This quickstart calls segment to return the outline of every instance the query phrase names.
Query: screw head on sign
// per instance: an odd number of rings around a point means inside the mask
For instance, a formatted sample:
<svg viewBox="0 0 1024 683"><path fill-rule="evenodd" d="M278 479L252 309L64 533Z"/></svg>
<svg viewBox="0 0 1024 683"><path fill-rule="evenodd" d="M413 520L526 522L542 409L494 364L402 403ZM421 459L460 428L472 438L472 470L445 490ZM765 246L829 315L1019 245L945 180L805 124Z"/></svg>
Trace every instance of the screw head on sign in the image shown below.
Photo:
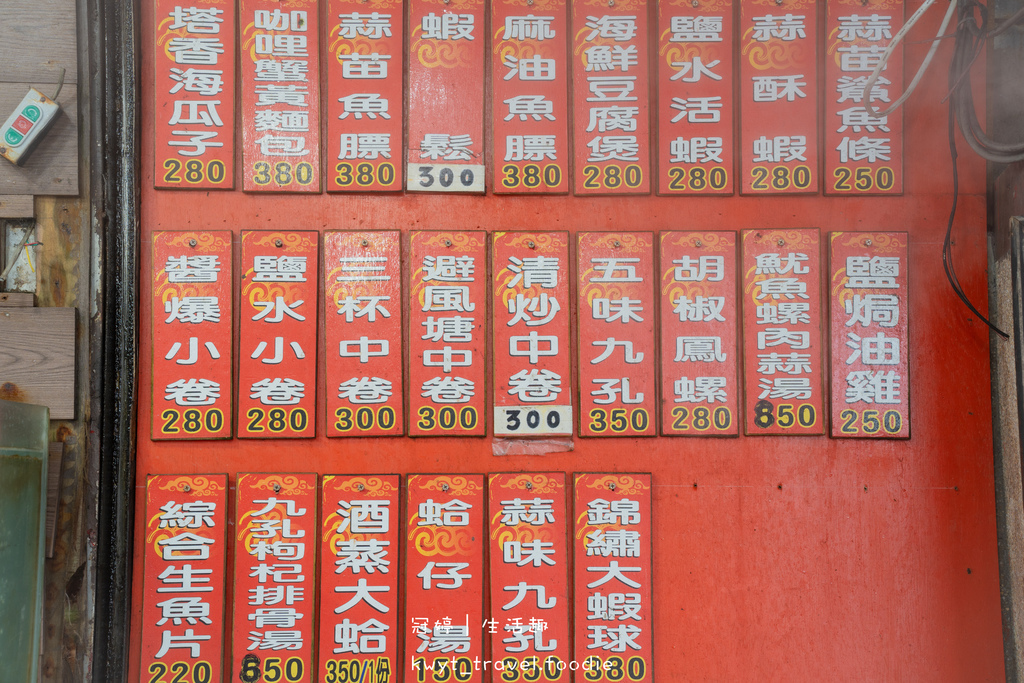
<svg viewBox="0 0 1024 683"><path fill-rule="evenodd" d="M182 491L186 492L187 493L191 491L191 488L189 484L184 484L182 487Z"/></svg>
<svg viewBox="0 0 1024 683"><path fill-rule="evenodd" d="M873 243L871 239L865 239L864 244L864 246L870 247L872 244Z"/></svg>
<svg viewBox="0 0 1024 683"><path fill-rule="evenodd" d="M280 239L276 239L274 243L276 247L280 247L279 248L283 246L283 241Z"/></svg>
<svg viewBox="0 0 1024 683"><path fill-rule="evenodd" d="M527 4L528 6L532 6L534 4L534 0L527 0Z"/></svg>
<svg viewBox="0 0 1024 683"><path fill-rule="evenodd" d="M447 239L444 240L444 245L447 247L451 247L452 245L452 244L451 240Z"/></svg>
<svg viewBox="0 0 1024 683"><path fill-rule="evenodd" d="M360 483L357 486L357 490L360 491L364 491L365 487L364 484Z"/></svg>
<svg viewBox="0 0 1024 683"><path fill-rule="evenodd" d="M197 246L197 242L194 238L189 240L189 245L190 247L194 247Z"/></svg>
<svg viewBox="0 0 1024 683"><path fill-rule="evenodd" d="M697 0L692 0L691 5L695 8L699 7L699 1Z"/></svg>
<svg viewBox="0 0 1024 683"><path fill-rule="evenodd" d="M608 6L610 7L614 7L615 3L615 1L613 0L608 0Z"/></svg>
<svg viewBox="0 0 1024 683"><path fill-rule="evenodd" d="M441 489L443 492L447 492L449 489L449 485L446 483L442 483L441 488Z"/></svg>
<svg viewBox="0 0 1024 683"><path fill-rule="evenodd" d="M694 242L694 246L697 247L701 247L702 245L702 241L698 239Z"/></svg>
<svg viewBox="0 0 1024 683"><path fill-rule="evenodd" d="M273 489L275 493L279 493L281 490L281 486L278 482L273 484Z"/></svg>
<svg viewBox="0 0 1024 683"><path fill-rule="evenodd" d="M615 482L609 482L608 484L608 488L610 491L614 491L616 489L616 485Z"/></svg>
<svg viewBox="0 0 1024 683"><path fill-rule="evenodd" d="M527 244L528 248L533 249L537 248L535 242L531 241L528 241Z"/></svg>
<svg viewBox="0 0 1024 683"><path fill-rule="evenodd" d="M367 247L370 245L369 244L368 240L364 239L362 241L361 239L360 245L363 247Z"/></svg>
<svg viewBox="0 0 1024 683"><path fill-rule="evenodd" d="M778 6L780 6L783 4L783 0L775 0L775 4Z"/></svg>
<svg viewBox="0 0 1024 683"><path fill-rule="evenodd" d="M526 481L524 487L528 490L532 490L533 486L532 482Z"/></svg>
<svg viewBox="0 0 1024 683"><path fill-rule="evenodd" d="M785 240L780 238L777 242L777 244L780 248L781 247L785 245Z"/></svg>
<svg viewBox="0 0 1024 683"><path fill-rule="evenodd" d="M614 248L618 248L621 247L621 243L619 240L615 240L614 242L613 240L613 246Z"/></svg>

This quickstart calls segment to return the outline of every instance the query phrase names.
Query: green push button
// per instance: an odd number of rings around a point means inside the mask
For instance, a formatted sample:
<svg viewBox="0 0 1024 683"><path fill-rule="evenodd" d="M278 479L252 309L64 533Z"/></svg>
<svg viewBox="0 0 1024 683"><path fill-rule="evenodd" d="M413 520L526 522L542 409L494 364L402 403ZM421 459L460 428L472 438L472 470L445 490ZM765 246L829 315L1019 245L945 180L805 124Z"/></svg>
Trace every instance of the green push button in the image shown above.
<svg viewBox="0 0 1024 683"><path fill-rule="evenodd" d="M22 110L22 115L34 122L40 120L42 113L39 107L35 105L29 105Z"/></svg>
<svg viewBox="0 0 1024 683"><path fill-rule="evenodd" d="M8 129L4 135L4 139L6 143L12 146L16 146L20 144L24 139L24 135L12 129Z"/></svg>

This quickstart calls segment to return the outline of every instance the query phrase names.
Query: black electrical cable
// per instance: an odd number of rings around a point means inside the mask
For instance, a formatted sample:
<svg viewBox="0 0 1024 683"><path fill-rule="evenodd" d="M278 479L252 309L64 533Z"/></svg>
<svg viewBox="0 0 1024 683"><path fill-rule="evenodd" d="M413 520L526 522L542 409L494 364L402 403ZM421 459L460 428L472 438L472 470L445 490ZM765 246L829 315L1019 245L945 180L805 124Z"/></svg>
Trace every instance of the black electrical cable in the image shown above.
<svg viewBox="0 0 1024 683"><path fill-rule="evenodd" d="M962 15L956 31L957 35L953 58L948 76L951 95L948 105L948 140L951 156L953 176L953 199L942 249L942 261L946 277L957 296L970 310L992 330L1005 339L1009 338L1008 334L997 327L973 305L963 290L956 274L952 259L952 242L951 235L958 203L959 186L956 139L956 128L958 105L956 91L961 90L970 90L970 78L964 78L964 68L969 69L983 40L984 30L973 32L972 28L977 29L977 24L969 24L965 21L967 13L971 11L970 4L978 4L970 0L961 4L960 10ZM987 16L982 8L983 21L982 28L987 22ZM973 114L973 100L970 104Z"/></svg>

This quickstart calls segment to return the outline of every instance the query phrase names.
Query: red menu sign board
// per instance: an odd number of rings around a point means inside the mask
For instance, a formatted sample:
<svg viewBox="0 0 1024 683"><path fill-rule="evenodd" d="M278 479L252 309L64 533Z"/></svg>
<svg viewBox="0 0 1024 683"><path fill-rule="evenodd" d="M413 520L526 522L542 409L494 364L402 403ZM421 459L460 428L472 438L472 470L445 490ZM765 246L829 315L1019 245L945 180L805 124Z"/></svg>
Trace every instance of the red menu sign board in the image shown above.
<svg viewBox="0 0 1024 683"><path fill-rule="evenodd" d="M569 298L569 233L494 232L492 237L493 277L493 293L494 415L496 436L571 435L573 430Z"/></svg>
<svg viewBox="0 0 1024 683"><path fill-rule="evenodd" d="M742 193L749 194L815 193L819 188L818 171L819 165L817 127L817 0L783 0L779 3L760 0L740 0L740 72Z"/></svg>
<svg viewBox="0 0 1024 683"><path fill-rule="evenodd" d="M659 170L657 188L659 194L733 194L733 127L734 109L733 86L733 0L703 0L695 4L690 0L658 0L659 24L658 80L659 86L658 121L659 125L658 148Z"/></svg>
<svg viewBox="0 0 1024 683"><path fill-rule="evenodd" d="M579 662L583 681L654 681L653 667L651 474L575 474L574 511L575 661Z"/></svg>
<svg viewBox="0 0 1024 683"><path fill-rule="evenodd" d="M411 627L405 639L405 652L410 661L411 671L406 674L406 680L454 680L466 683L477 683L486 679L484 673L476 662L483 654L482 643L485 512L484 475L422 475L407 476L408 513L405 579L405 614Z"/></svg>
<svg viewBox="0 0 1024 683"><path fill-rule="evenodd" d="M327 148L334 172L328 174L328 191L346 191L365 192L398 191L402 189L403 79L403 6L401 0L329 0L328 4L327 109Z"/></svg>
<svg viewBox="0 0 1024 683"><path fill-rule="evenodd" d="M568 142L568 102L567 17L565 0L533 0L525 6L520 0L491 0L491 20L493 33L492 60L494 167L494 192L532 194L568 192L569 147Z"/></svg>
<svg viewBox="0 0 1024 683"><path fill-rule="evenodd" d="M400 233L396 231L362 232L324 232L327 436L368 436L401 435L404 431L402 357L402 315Z"/></svg>
<svg viewBox="0 0 1024 683"><path fill-rule="evenodd" d="M483 436L486 432L485 406L486 390L486 370L487 266L485 232L415 232L411 233L410 320L410 365L409 369L410 397L410 436Z"/></svg>
<svg viewBox="0 0 1024 683"><path fill-rule="evenodd" d="M238 438L260 438L315 437L316 373L317 344L318 232L243 231L241 235L242 247L238 387Z"/></svg>
<svg viewBox="0 0 1024 683"><path fill-rule="evenodd" d="M317 0L239 0L239 14L241 27L242 119L244 176L244 191L320 192L319 65L319 5Z"/></svg>
<svg viewBox="0 0 1024 683"><path fill-rule="evenodd" d="M815 435L824 433L824 412L821 339L822 325L820 249L818 229L748 230L742 232L743 317L745 394L744 398L745 434Z"/></svg>
<svg viewBox="0 0 1024 683"><path fill-rule="evenodd" d="M565 481L564 473L502 473L489 476L490 563L490 594L491 616L483 622L491 639L491 658L495 666L494 681L517 675L517 680L569 681L571 656L569 619L568 552Z"/></svg>
<svg viewBox="0 0 1024 683"><path fill-rule="evenodd" d="M590 233L578 233L578 324L580 403L580 436L655 436L657 404L655 372L655 319L656 311L653 233Z"/></svg>
<svg viewBox="0 0 1024 683"><path fill-rule="evenodd" d="M315 575L317 544L317 474L300 474L239 473L237 478L236 527L232 659L232 671L243 681L277 680L301 683L314 681L312 654L314 637Z"/></svg>
<svg viewBox="0 0 1024 683"><path fill-rule="evenodd" d="M825 112L825 194L855 195L901 194L903 190L903 119L902 110L887 116L877 117L864 107L864 89L871 74L880 61L896 30L903 25L904 0L827 0L827 40ZM903 55L901 44L888 60L868 97L868 102L878 111L886 109L903 87Z"/></svg>
<svg viewBox="0 0 1024 683"><path fill-rule="evenodd" d="M232 353L232 237L229 231L207 232L153 232L152 377L153 403L151 433L152 439L203 439L231 437Z"/></svg>
<svg viewBox="0 0 1024 683"><path fill-rule="evenodd" d="M737 248L735 232L661 232L660 236L661 356L661 434L687 436L737 436L739 431L739 396L737 346L738 313L737 300Z"/></svg>
<svg viewBox="0 0 1024 683"><path fill-rule="evenodd" d="M224 621L227 533L227 475L159 475L146 477L146 533L143 554L143 591L141 645L141 668L144 680L165 681L175 677L185 681L215 681L224 678Z"/></svg>
<svg viewBox="0 0 1024 683"><path fill-rule="evenodd" d="M648 53L648 5L646 0L573 0L572 5L575 170L574 187L575 194L646 194L650 192L650 155Z"/></svg>
<svg viewBox="0 0 1024 683"><path fill-rule="evenodd" d="M154 57L155 71L155 188L213 189L233 189L235 60L235 6L233 0L210 0L186 7L177 0L154 0L154 12L156 24Z"/></svg>
<svg viewBox="0 0 1024 683"><path fill-rule="evenodd" d="M484 104L483 100L485 59L485 0L409 0L408 129L408 147L407 190L423 192L460 192L483 193L485 188L484 142Z"/></svg>
<svg viewBox="0 0 1024 683"><path fill-rule="evenodd" d="M318 672L317 681L365 681L369 683L392 683L400 679L398 658L399 624L399 554L400 540L399 475L374 475L362 476L324 475L322 486L322 519L320 528Z"/></svg>
<svg viewBox="0 0 1024 683"><path fill-rule="evenodd" d="M908 277L908 234L903 232L831 232L830 237L830 272L832 412L831 435L835 437L910 438L910 389L908 324L909 306Z"/></svg>

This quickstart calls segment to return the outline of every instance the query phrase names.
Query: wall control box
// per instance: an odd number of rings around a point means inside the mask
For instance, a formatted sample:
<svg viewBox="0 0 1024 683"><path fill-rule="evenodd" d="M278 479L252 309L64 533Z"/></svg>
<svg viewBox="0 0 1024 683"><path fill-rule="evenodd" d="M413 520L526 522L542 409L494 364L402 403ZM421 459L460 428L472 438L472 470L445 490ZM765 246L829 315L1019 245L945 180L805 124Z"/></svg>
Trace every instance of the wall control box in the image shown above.
<svg viewBox="0 0 1024 683"><path fill-rule="evenodd" d="M0 156L17 165L23 165L37 145L43 138L60 111L60 106L53 100L34 88L31 88L0 129Z"/></svg>

